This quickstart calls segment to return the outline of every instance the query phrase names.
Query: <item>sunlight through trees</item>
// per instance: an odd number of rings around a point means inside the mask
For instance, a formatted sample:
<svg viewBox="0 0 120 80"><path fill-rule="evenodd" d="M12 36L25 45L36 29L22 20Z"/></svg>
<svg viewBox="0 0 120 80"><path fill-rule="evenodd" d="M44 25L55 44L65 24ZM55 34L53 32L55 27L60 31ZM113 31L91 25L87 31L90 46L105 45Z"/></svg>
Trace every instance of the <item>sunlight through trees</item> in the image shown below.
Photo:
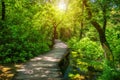
<svg viewBox="0 0 120 80"><path fill-rule="evenodd" d="M118 0L0 0L0 62L1 64L6 63L14 63L25 62L30 59L43 53L51 50L55 42L55 39L60 39L66 42L69 46L70 49L71 47L70 62L71 62L68 67L69 68L67 74L69 79L71 79L75 80L80 79L81 75L86 77L88 78L92 77L90 75L86 76L89 72L93 73L92 78L92 80L95 76L97 78L93 80L116 80L120 79L120 73L119 75L120 69L120 22L120 1Z"/></svg>
<svg viewBox="0 0 120 80"><path fill-rule="evenodd" d="M59 2L58 7L59 9L65 11L66 9L66 5L64 1L60 1L62 2Z"/></svg>

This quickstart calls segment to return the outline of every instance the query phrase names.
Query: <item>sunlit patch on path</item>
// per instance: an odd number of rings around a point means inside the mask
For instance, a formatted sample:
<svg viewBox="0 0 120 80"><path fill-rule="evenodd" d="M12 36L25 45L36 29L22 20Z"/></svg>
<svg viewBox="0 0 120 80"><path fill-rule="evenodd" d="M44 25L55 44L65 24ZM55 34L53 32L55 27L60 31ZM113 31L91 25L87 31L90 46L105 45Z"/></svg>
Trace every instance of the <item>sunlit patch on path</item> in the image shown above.
<svg viewBox="0 0 120 80"><path fill-rule="evenodd" d="M22 65L20 69L17 69L17 74L15 76L13 80L62 80L62 72L61 74L60 70L58 66L58 63L66 51L67 49L67 45L60 41L61 40L56 40L56 42L54 46L53 50L52 50L49 52L45 54L39 56L32 59L28 62Z"/></svg>

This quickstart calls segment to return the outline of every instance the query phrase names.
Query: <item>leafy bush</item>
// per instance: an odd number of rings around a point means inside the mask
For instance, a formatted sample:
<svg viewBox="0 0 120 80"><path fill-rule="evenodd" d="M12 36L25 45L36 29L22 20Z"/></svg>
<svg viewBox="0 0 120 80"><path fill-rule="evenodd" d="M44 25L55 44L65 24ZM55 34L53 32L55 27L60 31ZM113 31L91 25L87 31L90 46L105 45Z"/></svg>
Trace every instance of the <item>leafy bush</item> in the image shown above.
<svg viewBox="0 0 120 80"><path fill-rule="evenodd" d="M107 29L106 34L108 41L113 52L114 56L116 62L120 64L120 44L119 46L120 42L120 38L119 40L120 36L120 26L113 26L115 27L109 28ZM110 36L109 37L109 35L110 35Z"/></svg>
<svg viewBox="0 0 120 80"><path fill-rule="evenodd" d="M0 35L2 35L4 36L1 36L1 40L0 51L1 52L0 55L0 62L2 63L17 62L23 62L35 56L39 55L39 54L49 50L50 41L46 40L46 37L45 39L43 34L42 36L38 31L33 28L32 30L31 28L31 31L23 29L25 26L10 25L9 27L8 25L8 29L5 25L6 28L3 30L2 31ZM7 34L4 34L5 33Z"/></svg>
<svg viewBox="0 0 120 80"><path fill-rule="evenodd" d="M50 28L45 26L45 21L39 19L41 16L43 20L43 15L40 14L40 17L36 17L36 19L34 19L34 17L37 13L42 12L41 8L34 3L35 4L28 4L30 3L23 0L19 1L8 1L10 0L6 1L6 20L4 21L0 21L0 55L0 63L6 63L15 62L13 63L20 62L24 62L29 59L40 54L49 50L50 49L49 47L51 44L51 33L50 35L51 30ZM35 24L35 22L38 22L38 24ZM48 24L47 26L52 26ZM44 23L44 24L42 23L43 21ZM44 28L45 27L47 28Z"/></svg>
<svg viewBox="0 0 120 80"><path fill-rule="evenodd" d="M107 61L104 61L103 66L103 72L101 76L98 76L100 77L96 80L119 80L120 78L120 71L116 70L117 69L111 68L111 67L107 65Z"/></svg>
<svg viewBox="0 0 120 80"><path fill-rule="evenodd" d="M80 40L76 38L72 38L72 39L68 41L69 47L71 47L73 51L71 52L70 57L70 63L71 69L69 73L71 78L73 78L78 77L78 73L79 75L79 80L81 76L81 74L88 72L88 67L91 66L97 70L102 69L102 63L103 55L103 51L100 45L101 44L95 43L97 42L92 41L88 38L86 38L88 37L84 38ZM72 74L72 77L71 76Z"/></svg>
<svg viewBox="0 0 120 80"><path fill-rule="evenodd" d="M103 51L101 47L98 43L92 41L88 38L84 38L79 41L77 39L73 38L68 42L68 43L71 48L75 51L82 55L84 55L82 56L90 60L96 60L102 56L103 55Z"/></svg>

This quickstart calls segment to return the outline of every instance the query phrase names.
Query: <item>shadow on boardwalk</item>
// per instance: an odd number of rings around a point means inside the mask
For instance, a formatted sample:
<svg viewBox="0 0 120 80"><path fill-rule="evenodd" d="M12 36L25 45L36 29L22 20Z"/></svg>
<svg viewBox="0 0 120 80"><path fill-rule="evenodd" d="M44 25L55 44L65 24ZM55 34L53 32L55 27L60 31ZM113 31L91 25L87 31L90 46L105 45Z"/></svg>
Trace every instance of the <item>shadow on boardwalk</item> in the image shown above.
<svg viewBox="0 0 120 80"><path fill-rule="evenodd" d="M39 56L32 59L28 62L24 64L23 64L21 68L17 70L17 74L15 76L13 80L63 80L63 78L61 77L63 77L61 72L60 71L59 66L58 68L58 63L61 59L63 55L64 55L67 50L67 45L60 41L61 40L56 40L56 42L54 46L53 50L52 50L49 52L45 54Z"/></svg>

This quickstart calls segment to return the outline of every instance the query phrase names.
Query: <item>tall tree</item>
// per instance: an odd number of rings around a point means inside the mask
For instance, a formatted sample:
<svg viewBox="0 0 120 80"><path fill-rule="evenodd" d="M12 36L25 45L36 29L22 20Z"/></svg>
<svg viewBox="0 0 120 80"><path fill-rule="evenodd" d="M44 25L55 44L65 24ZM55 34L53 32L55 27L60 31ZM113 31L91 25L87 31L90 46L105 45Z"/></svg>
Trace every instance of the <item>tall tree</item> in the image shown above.
<svg viewBox="0 0 120 80"><path fill-rule="evenodd" d="M82 0L82 6L80 7L82 7L81 11L82 9L81 14L82 18L81 23L80 36L80 40L82 37L84 24L83 21L84 23L83 19L84 9L84 5Z"/></svg>
<svg viewBox="0 0 120 80"><path fill-rule="evenodd" d="M1 1L2 7L2 18L0 19L5 20L5 4L4 0Z"/></svg>
<svg viewBox="0 0 120 80"><path fill-rule="evenodd" d="M57 21L53 22L53 32L52 43L52 47L55 43L55 39L59 38L58 37L57 28L59 24L60 24L62 20L58 23L55 22Z"/></svg>
<svg viewBox="0 0 120 80"><path fill-rule="evenodd" d="M96 20L92 19L93 17L93 13L91 8L89 4L88 5L88 0L83 0L84 5L87 11L88 17L88 18L90 21L90 22L96 29L99 34L99 38L103 49L104 51L105 58L109 61L113 63L109 64L109 65L113 65L114 59L114 57L109 45L108 41L107 41L105 33L107 24L107 20L106 13L107 3L102 4L103 6L102 10L103 16L103 26L100 25Z"/></svg>

